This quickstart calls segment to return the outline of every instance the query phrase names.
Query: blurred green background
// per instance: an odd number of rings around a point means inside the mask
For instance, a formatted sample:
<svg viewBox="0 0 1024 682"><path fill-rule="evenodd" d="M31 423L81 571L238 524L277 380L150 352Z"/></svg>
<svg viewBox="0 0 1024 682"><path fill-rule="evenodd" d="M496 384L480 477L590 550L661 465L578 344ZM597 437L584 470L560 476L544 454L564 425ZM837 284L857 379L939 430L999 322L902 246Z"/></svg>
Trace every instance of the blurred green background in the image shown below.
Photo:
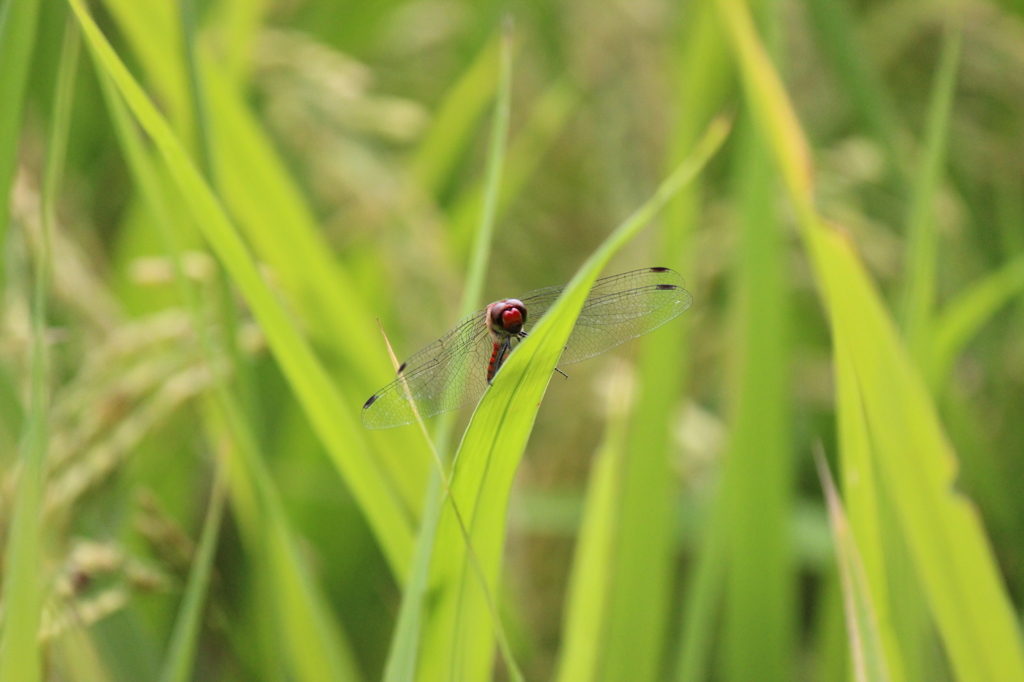
<svg viewBox="0 0 1024 682"><path fill-rule="evenodd" d="M0 680L474 680L523 678L530 680L1010 680L1024 670L1019 624L1024 585L1024 4L1017 0L749 0L511 2L271 0L1 0L0 18L0 191L11 198L3 218L3 313L0 322L0 515L4 544ZM507 651L481 650L442 617L443 569L430 569L439 490L428 448L415 426L369 433L357 421L364 399L394 376L377 320L402 360L453 326L484 215L488 163L505 153L482 291L471 306L570 280L610 231L648 198L721 111L733 117L732 133L707 167L605 270L605 275L657 264L681 271L695 302L668 327L553 377L511 487L508 518L482 530L505 549L493 597ZM780 134L767 103L785 104L743 28L751 17L807 137L815 211L853 247L868 276L863 281L809 255L807 217L779 165L800 141ZM839 483L855 543L836 504L830 519L812 454L824 452ZM450 462L472 409L431 423L442 458ZM881 343L862 301L881 301L898 335ZM134 78L153 105L148 122L129 90ZM98 60L96 26L114 50Z"/></svg>

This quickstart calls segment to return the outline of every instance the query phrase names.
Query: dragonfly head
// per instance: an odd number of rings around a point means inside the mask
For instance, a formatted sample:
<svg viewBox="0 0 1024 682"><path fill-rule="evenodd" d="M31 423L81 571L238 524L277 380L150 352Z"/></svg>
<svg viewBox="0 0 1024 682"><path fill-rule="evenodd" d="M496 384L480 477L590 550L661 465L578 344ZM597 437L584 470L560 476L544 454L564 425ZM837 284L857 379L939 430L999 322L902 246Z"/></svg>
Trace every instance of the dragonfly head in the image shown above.
<svg viewBox="0 0 1024 682"><path fill-rule="evenodd" d="M519 299L507 299L491 304L488 308L488 326L492 332L516 335L520 333L527 318L526 307Z"/></svg>

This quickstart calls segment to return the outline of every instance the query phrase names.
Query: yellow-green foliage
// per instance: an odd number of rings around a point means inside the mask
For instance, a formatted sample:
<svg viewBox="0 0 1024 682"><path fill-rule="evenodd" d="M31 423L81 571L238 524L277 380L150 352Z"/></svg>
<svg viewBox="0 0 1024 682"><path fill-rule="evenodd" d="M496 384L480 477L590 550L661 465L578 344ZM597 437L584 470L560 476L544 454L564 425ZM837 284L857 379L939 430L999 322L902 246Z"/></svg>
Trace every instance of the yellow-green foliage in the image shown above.
<svg viewBox="0 0 1024 682"><path fill-rule="evenodd" d="M1024 12L1019 3L810 0L803 4L724 0L489 5L458 0L372 3L163 0L0 0L0 224L0 288L0 537L0 680L159 680L615 681L1024 680L1019 598L1024 592L1024 420L1024 164ZM370 432L359 424L364 399L394 376L381 327L401 360L488 302L552 284L567 284L562 296L513 352L477 406L405 427ZM647 336L559 375L553 372L594 280L645 265L682 271L695 300L689 313Z"/></svg>

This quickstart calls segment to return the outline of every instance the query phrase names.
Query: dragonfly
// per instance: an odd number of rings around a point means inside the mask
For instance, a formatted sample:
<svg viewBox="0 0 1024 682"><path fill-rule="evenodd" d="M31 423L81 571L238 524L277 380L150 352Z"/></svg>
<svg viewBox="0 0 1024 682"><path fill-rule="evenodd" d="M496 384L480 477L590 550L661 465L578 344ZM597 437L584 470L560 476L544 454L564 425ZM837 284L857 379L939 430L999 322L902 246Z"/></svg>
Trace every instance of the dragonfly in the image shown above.
<svg viewBox="0 0 1024 682"><path fill-rule="evenodd" d="M533 291L516 298L497 301L463 319L441 338L421 350L400 365L397 378L370 397L362 407L362 424L369 429L382 429L404 425L464 406L479 399L509 356L564 291L565 286L553 286ZM603 353L627 341L657 329L683 313L693 301L680 274L666 267L649 267L599 279L593 284L559 360L560 366L576 363Z"/></svg>

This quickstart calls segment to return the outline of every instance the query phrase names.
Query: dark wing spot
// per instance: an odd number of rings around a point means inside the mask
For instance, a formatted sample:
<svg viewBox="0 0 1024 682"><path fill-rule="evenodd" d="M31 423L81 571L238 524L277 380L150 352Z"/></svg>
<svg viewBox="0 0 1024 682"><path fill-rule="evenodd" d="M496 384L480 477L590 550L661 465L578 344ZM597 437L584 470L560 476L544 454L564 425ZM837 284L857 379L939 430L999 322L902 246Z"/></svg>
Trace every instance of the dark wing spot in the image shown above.
<svg viewBox="0 0 1024 682"><path fill-rule="evenodd" d="M397 374L401 374L406 367L407 363L408 362L403 362L399 367L397 371L399 373Z"/></svg>
<svg viewBox="0 0 1024 682"><path fill-rule="evenodd" d="M363 407L363 409L367 409L368 408L378 399L379 395L380 394L374 394L366 401Z"/></svg>
<svg viewBox="0 0 1024 682"><path fill-rule="evenodd" d="M669 271L669 268L665 267L653 267L649 269L651 272L660 273L661 273Z"/></svg>
<svg viewBox="0 0 1024 682"><path fill-rule="evenodd" d="M660 284L656 285L656 290L675 290L680 288L676 285L666 284Z"/></svg>

